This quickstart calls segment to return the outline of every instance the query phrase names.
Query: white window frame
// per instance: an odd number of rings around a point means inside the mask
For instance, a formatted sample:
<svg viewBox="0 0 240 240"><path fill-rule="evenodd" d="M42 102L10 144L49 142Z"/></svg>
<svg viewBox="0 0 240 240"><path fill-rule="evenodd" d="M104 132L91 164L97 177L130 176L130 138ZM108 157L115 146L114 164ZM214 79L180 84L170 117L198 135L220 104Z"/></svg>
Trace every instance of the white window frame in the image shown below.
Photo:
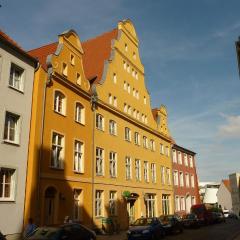
<svg viewBox="0 0 240 240"><path fill-rule="evenodd" d="M61 91L55 90L54 93L54 110L57 114L58 113L62 115L66 115L66 97Z"/></svg>
<svg viewBox="0 0 240 240"><path fill-rule="evenodd" d="M185 173L185 179L186 187L190 187L190 185L189 174L187 173Z"/></svg>
<svg viewBox="0 0 240 240"><path fill-rule="evenodd" d="M145 200L146 208L146 217L147 217L151 218L156 216L156 195L154 194L146 194Z"/></svg>
<svg viewBox="0 0 240 240"><path fill-rule="evenodd" d="M193 167L193 158L190 154L189 159L190 164L189 162L189 164L192 169Z"/></svg>
<svg viewBox="0 0 240 240"><path fill-rule="evenodd" d="M139 146L140 144L140 134L138 132L134 132L134 143Z"/></svg>
<svg viewBox="0 0 240 240"><path fill-rule="evenodd" d="M161 166L161 181L162 185L165 185L166 182L165 181L166 177L165 179L165 167L163 166Z"/></svg>
<svg viewBox="0 0 240 240"><path fill-rule="evenodd" d="M109 171L110 177L115 178L117 177L117 153L112 151L110 151L109 156Z"/></svg>
<svg viewBox="0 0 240 240"><path fill-rule="evenodd" d="M186 153L184 153L184 162L185 166L188 166L188 158Z"/></svg>
<svg viewBox="0 0 240 240"><path fill-rule="evenodd" d="M174 179L174 185L177 186L179 185L179 180L178 171L176 170L175 169L173 173Z"/></svg>
<svg viewBox="0 0 240 240"><path fill-rule="evenodd" d="M0 166L0 176L1 181L0 183L2 191L0 193L0 202L9 201L13 201L15 200L16 182L16 169L9 168ZM8 186L9 188L8 193L9 191L9 196L6 196L6 190ZM8 183L7 181L5 180L9 178L10 178ZM7 176L8 174L8 178Z"/></svg>
<svg viewBox="0 0 240 240"><path fill-rule="evenodd" d="M141 181L141 163L140 159L135 159L135 167L136 179L137 181Z"/></svg>
<svg viewBox="0 0 240 240"><path fill-rule="evenodd" d="M180 200L180 205L181 211L185 211L186 210L186 206L185 197L181 197Z"/></svg>
<svg viewBox="0 0 240 240"><path fill-rule="evenodd" d="M116 202L117 198L116 194L117 196L117 192L115 191L110 191L109 194L109 212L110 216L116 216L117 214L117 207Z"/></svg>
<svg viewBox="0 0 240 240"><path fill-rule="evenodd" d="M126 180L130 180L132 177L132 169L131 158L128 156L126 156L125 161L126 176Z"/></svg>
<svg viewBox="0 0 240 240"><path fill-rule="evenodd" d="M183 172L179 172L180 186L180 187L184 187L184 176Z"/></svg>
<svg viewBox="0 0 240 240"><path fill-rule="evenodd" d="M19 91L23 92L24 88L24 69L13 63L11 63L9 79L9 87L10 87ZM19 75L17 77L17 71Z"/></svg>
<svg viewBox="0 0 240 240"><path fill-rule="evenodd" d="M175 149L172 150L173 158L173 162L176 163L177 163L177 153Z"/></svg>
<svg viewBox="0 0 240 240"><path fill-rule="evenodd" d="M95 193L95 217L99 217L103 216L103 191L101 190L96 190Z"/></svg>
<svg viewBox="0 0 240 240"><path fill-rule="evenodd" d="M131 132L130 128L126 127L125 128L125 140L131 142Z"/></svg>
<svg viewBox="0 0 240 240"><path fill-rule="evenodd" d="M194 175L191 175L191 187L194 188L195 186L195 182Z"/></svg>
<svg viewBox="0 0 240 240"><path fill-rule="evenodd" d="M52 134L52 149L51 162L50 167L53 168L63 169L64 167L64 154L65 148L65 139L64 135L58 133L53 131ZM54 137L55 135L55 139Z"/></svg>
<svg viewBox="0 0 240 240"><path fill-rule="evenodd" d="M74 189L73 194L73 202L74 200L73 209L73 219L74 221L78 221L82 220L82 206L83 208L82 199L82 189Z"/></svg>
<svg viewBox="0 0 240 240"><path fill-rule="evenodd" d="M77 102L75 106L75 121L82 124L85 124L85 109L83 105L79 102Z"/></svg>
<svg viewBox="0 0 240 240"><path fill-rule="evenodd" d="M104 174L104 149L99 147L96 147L96 175L99 176L103 176Z"/></svg>
<svg viewBox="0 0 240 240"><path fill-rule="evenodd" d="M104 118L101 114L97 113L96 116L96 128L99 130L104 131Z"/></svg>
<svg viewBox="0 0 240 240"><path fill-rule="evenodd" d="M170 168L166 168L167 182L168 185L171 185L171 179Z"/></svg>
<svg viewBox="0 0 240 240"><path fill-rule="evenodd" d="M156 164L155 163L151 163L151 174L152 182L155 183L156 183Z"/></svg>
<svg viewBox="0 0 240 240"><path fill-rule="evenodd" d="M182 164L182 155L181 151L178 151L178 163L181 164Z"/></svg>
<svg viewBox="0 0 240 240"><path fill-rule="evenodd" d="M164 154L164 146L161 142L160 144L160 153L163 154Z"/></svg>
<svg viewBox="0 0 240 240"><path fill-rule="evenodd" d="M109 134L112 135L116 136L117 134L117 123L113 120L109 120Z"/></svg>
<svg viewBox="0 0 240 240"><path fill-rule="evenodd" d="M144 148L148 148L148 140L146 136L143 136L143 146Z"/></svg>
<svg viewBox="0 0 240 240"><path fill-rule="evenodd" d="M74 172L80 173L84 173L84 143L78 140L75 140L74 143Z"/></svg>
<svg viewBox="0 0 240 240"><path fill-rule="evenodd" d="M144 180L145 182L149 182L149 165L148 161L144 161L144 166L143 164L144 170L143 168L144 174Z"/></svg>

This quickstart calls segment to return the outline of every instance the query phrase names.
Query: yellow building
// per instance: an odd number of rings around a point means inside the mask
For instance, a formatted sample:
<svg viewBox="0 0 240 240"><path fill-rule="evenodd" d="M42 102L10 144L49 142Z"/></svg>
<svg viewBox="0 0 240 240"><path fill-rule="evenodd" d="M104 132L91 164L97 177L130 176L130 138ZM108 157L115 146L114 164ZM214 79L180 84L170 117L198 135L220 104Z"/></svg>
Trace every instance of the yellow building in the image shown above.
<svg viewBox="0 0 240 240"><path fill-rule="evenodd" d="M58 42L30 51L31 55L38 58L40 62L40 66L35 76L33 98L31 128L29 152L28 171L25 210L25 223L29 217L33 217L36 222L41 225L45 225L63 223L66 214L76 221L84 221L86 224L91 225L92 207L91 203L92 201L92 169L91 163L92 143L92 114L90 102L90 85L84 74L82 61L83 51L78 35L72 30L59 34Z"/></svg>
<svg viewBox="0 0 240 240"><path fill-rule="evenodd" d="M72 30L59 35L58 43L53 43L29 52L40 60L41 66L36 74L33 100L28 172L28 182L25 215L25 220L30 216L40 220L40 224L62 223L66 214L75 220L88 225L101 227L103 223L108 222L106 218L111 218L116 226L126 230L129 223L142 216L157 216L174 212L173 200L172 167L170 152L172 142L167 123L167 111L164 105L157 109L151 109L150 97L145 85L144 76L144 68L141 62L138 47L138 38L133 25L130 20L125 20L118 23L117 27L111 31L89 40L81 44L78 35ZM80 120L75 120L78 115L84 117Z"/></svg>
<svg viewBox="0 0 240 240"><path fill-rule="evenodd" d="M145 85L144 77L144 68L141 62L138 47L138 38L133 25L129 19L118 23L117 28L100 36L89 40L83 44L84 54L84 69L88 75L96 75L96 79L92 85L92 93L98 99L95 111L94 147L95 151L94 162L94 210L95 224L101 225L102 217L111 217L122 229L127 228L128 223L142 216L156 216L174 212L173 203L172 167L170 153L172 140L170 136L167 124L167 112L165 106L152 110L150 104L150 97Z"/></svg>

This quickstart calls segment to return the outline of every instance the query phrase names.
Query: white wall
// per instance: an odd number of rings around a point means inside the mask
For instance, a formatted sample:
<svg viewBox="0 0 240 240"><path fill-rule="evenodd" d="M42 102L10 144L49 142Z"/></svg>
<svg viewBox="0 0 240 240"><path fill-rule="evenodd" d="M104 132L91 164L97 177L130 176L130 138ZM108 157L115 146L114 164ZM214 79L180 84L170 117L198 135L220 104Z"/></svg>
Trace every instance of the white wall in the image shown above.
<svg viewBox="0 0 240 240"><path fill-rule="evenodd" d="M218 190L217 194L218 204L221 205L222 209L232 210L232 201L231 194L223 182L222 182Z"/></svg>

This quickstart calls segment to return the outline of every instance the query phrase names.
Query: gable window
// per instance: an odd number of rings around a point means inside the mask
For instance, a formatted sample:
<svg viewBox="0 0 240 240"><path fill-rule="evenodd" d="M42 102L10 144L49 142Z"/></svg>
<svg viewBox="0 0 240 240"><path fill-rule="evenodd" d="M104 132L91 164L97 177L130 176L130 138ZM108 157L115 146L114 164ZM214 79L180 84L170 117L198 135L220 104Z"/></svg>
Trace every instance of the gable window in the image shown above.
<svg viewBox="0 0 240 240"><path fill-rule="evenodd" d="M84 124L85 122L85 109L81 103L76 103L75 112L75 121L79 123Z"/></svg>
<svg viewBox="0 0 240 240"><path fill-rule="evenodd" d="M131 179L132 175L131 162L131 158L130 157L126 157L125 162L126 174L126 178L127 180Z"/></svg>
<svg viewBox="0 0 240 240"><path fill-rule="evenodd" d="M155 183L156 183L156 165L157 164L153 163L151 165L151 174L152 182Z"/></svg>
<svg viewBox="0 0 240 240"><path fill-rule="evenodd" d="M84 154L83 156L84 147L83 143L79 141L75 140L74 147L74 171L81 173L83 173L83 168Z"/></svg>
<svg viewBox="0 0 240 240"><path fill-rule="evenodd" d="M116 214L116 191L110 191L109 198L109 212L111 216L115 216Z"/></svg>
<svg viewBox="0 0 240 240"><path fill-rule="evenodd" d="M115 121L114 120L110 120L109 123L109 133L112 135L117 135L117 125Z"/></svg>
<svg viewBox="0 0 240 240"><path fill-rule="evenodd" d="M144 178L145 182L149 182L149 169L148 162L146 161L144 161L144 170L143 168L144 172Z"/></svg>
<svg viewBox="0 0 240 240"><path fill-rule="evenodd" d="M101 148L97 147L96 150L96 174L99 175L103 175L103 171L104 157L104 150Z"/></svg>
<svg viewBox="0 0 240 240"><path fill-rule="evenodd" d="M128 107L126 103L124 103L124 112L127 112L127 109Z"/></svg>
<svg viewBox="0 0 240 240"><path fill-rule="evenodd" d="M113 102L114 107L117 107L117 97L115 96L114 95Z"/></svg>
<svg viewBox="0 0 240 240"><path fill-rule="evenodd" d="M54 98L54 111L61 114L65 115L66 109L66 99L64 95L65 94L63 94L59 91L55 91Z"/></svg>
<svg viewBox="0 0 240 240"><path fill-rule="evenodd" d="M66 63L63 63L62 66L62 74L65 76L67 76L68 71L68 67Z"/></svg>
<svg viewBox="0 0 240 240"><path fill-rule="evenodd" d="M128 49L128 46L125 42L125 50L127 53Z"/></svg>
<svg viewBox="0 0 240 240"><path fill-rule="evenodd" d="M77 81L76 81L78 85L81 85L81 76L78 72L77 75Z"/></svg>
<svg viewBox="0 0 240 240"><path fill-rule="evenodd" d="M109 153L110 169L110 176L115 178L117 175L117 154L115 152L111 152Z"/></svg>
<svg viewBox="0 0 240 240"><path fill-rule="evenodd" d="M136 59L136 54L137 53L133 52L133 59Z"/></svg>
<svg viewBox="0 0 240 240"><path fill-rule="evenodd" d="M116 85L117 81L117 78L116 73L113 73L113 81Z"/></svg>
<svg viewBox="0 0 240 240"><path fill-rule="evenodd" d="M113 105L112 104L112 95L110 93L108 99L109 100L109 104Z"/></svg>
<svg viewBox="0 0 240 240"><path fill-rule="evenodd" d="M8 168L0 167L0 201L12 201L14 200L15 192L15 173L16 171L17 170Z"/></svg>
<svg viewBox="0 0 240 240"><path fill-rule="evenodd" d="M104 119L102 115L98 114L96 114L96 128L103 131L104 129Z"/></svg>
<svg viewBox="0 0 240 240"><path fill-rule="evenodd" d="M70 59L71 65L75 65L75 56L72 54L70 54Z"/></svg>
<svg viewBox="0 0 240 240"><path fill-rule="evenodd" d="M12 63L11 66L10 72L9 85L10 86L20 91L23 91L23 76L24 70L16 65Z"/></svg>
<svg viewBox="0 0 240 240"><path fill-rule="evenodd" d="M63 169L64 162L64 136L60 134L53 132L52 139L52 154L51 163L51 167Z"/></svg>
<svg viewBox="0 0 240 240"><path fill-rule="evenodd" d="M146 97L144 95L144 103L146 106L147 102Z"/></svg>
<svg viewBox="0 0 240 240"><path fill-rule="evenodd" d="M19 134L20 128L20 116L9 112L6 112L5 120L4 133L4 141L10 142L18 144L19 142L19 138L20 132Z"/></svg>
<svg viewBox="0 0 240 240"><path fill-rule="evenodd" d="M125 127L125 140L127 141L131 141L131 130L127 127Z"/></svg>
<svg viewBox="0 0 240 240"><path fill-rule="evenodd" d="M99 190L96 190L95 193L95 216L98 217L102 216L103 215L102 213L103 203L102 205L103 199L103 191Z"/></svg>
<svg viewBox="0 0 240 240"><path fill-rule="evenodd" d="M136 176L136 180L139 181L141 180L141 163L139 159L136 159L135 162L135 168Z"/></svg>

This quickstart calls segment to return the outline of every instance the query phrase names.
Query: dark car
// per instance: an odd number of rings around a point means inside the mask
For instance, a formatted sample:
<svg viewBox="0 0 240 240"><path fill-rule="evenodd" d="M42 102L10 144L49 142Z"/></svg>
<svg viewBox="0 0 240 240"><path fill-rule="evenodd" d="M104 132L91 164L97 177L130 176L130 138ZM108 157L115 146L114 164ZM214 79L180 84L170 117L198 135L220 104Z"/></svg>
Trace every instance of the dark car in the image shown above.
<svg viewBox="0 0 240 240"><path fill-rule="evenodd" d="M224 214L221 212L216 212L216 222L219 223L226 222Z"/></svg>
<svg viewBox="0 0 240 240"><path fill-rule="evenodd" d="M67 224L57 227L40 227L35 230L30 236L25 239L29 240L79 240L94 240L96 239L96 235L93 231L82 225L80 224L74 223L72 224Z"/></svg>
<svg viewBox="0 0 240 240"><path fill-rule="evenodd" d="M0 240L6 240L5 234L4 236L0 230Z"/></svg>
<svg viewBox="0 0 240 240"><path fill-rule="evenodd" d="M176 233L181 232L179 233L183 232L183 226L182 222L178 216L174 215L163 215L159 217L160 222L161 222L163 227L164 227L166 234Z"/></svg>
<svg viewBox="0 0 240 240"><path fill-rule="evenodd" d="M185 228L196 228L201 226L201 222L198 218L196 214L187 214L183 216L183 218L182 223Z"/></svg>
<svg viewBox="0 0 240 240"><path fill-rule="evenodd" d="M128 240L144 240L153 239L155 240L163 238L165 235L165 231L160 221L156 218L139 218L130 226L128 231L127 232L127 236Z"/></svg>

